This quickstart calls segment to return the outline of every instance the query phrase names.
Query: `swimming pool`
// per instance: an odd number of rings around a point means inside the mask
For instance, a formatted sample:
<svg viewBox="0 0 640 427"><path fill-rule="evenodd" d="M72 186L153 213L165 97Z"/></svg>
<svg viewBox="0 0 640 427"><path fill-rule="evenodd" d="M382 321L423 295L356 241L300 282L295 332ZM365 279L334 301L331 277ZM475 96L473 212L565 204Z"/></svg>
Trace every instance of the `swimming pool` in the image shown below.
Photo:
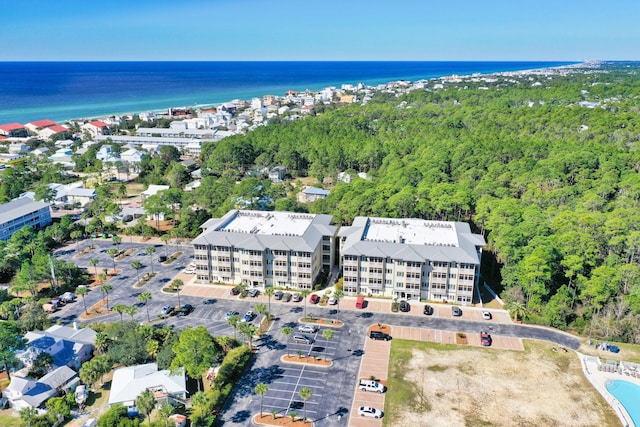
<svg viewBox="0 0 640 427"><path fill-rule="evenodd" d="M637 404L640 399L640 386L639 386L627 381L617 380L611 380L606 382L606 388L624 407L636 426L640 426L640 405Z"/></svg>

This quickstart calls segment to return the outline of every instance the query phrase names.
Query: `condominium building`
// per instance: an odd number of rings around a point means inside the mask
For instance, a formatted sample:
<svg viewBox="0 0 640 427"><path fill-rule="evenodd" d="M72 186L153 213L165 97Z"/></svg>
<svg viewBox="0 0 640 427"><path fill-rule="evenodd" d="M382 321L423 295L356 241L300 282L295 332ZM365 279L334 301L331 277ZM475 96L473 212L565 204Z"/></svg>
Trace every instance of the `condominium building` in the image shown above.
<svg viewBox="0 0 640 427"><path fill-rule="evenodd" d="M36 201L27 197L22 197L7 203L0 205L0 240L7 240L18 230L26 226L30 226L37 230L44 228L52 223L49 204L42 201Z"/></svg>
<svg viewBox="0 0 640 427"><path fill-rule="evenodd" d="M330 225L332 219L331 215L319 215L284 212L271 212L240 210L232 210L221 218L213 218L201 226L205 231L193 240L197 279L201 283L221 283L244 284L256 287L272 286L311 289L323 270L327 273L335 263L335 242L337 227Z"/></svg>
<svg viewBox="0 0 640 427"><path fill-rule="evenodd" d="M400 219L357 217L351 226L341 228L338 234L345 293L350 295L359 294L390 297L402 299L446 301L461 304L472 303L474 288L478 283L482 247L486 244L484 236L472 233L468 224L459 222L428 221L419 219Z"/></svg>

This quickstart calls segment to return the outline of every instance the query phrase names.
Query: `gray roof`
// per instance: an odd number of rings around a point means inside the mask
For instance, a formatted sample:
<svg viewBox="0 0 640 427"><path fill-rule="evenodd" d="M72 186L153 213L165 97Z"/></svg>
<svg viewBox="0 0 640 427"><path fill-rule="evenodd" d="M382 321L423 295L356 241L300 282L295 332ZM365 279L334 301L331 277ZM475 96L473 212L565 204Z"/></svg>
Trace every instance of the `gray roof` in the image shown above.
<svg viewBox="0 0 640 427"><path fill-rule="evenodd" d="M262 250L266 249L309 252L313 252L321 242L324 235L333 235L337 227L329 225L333 217L329 215L313 215L311 222L301 235L280 235L258 234L230 231L218 231L239 212L248 212L234 210L229 212L222 218L213 218L207 221L202 227L207 229L193 240L192 244L230 247L230 246L252 250Z"/></svg>
<svg viewBox="0 0 640 427"><path fill-rule="evenodd" d="M13 376L11 383L8 388L15 393L20 393L23 400L32 407L39 407L45 401L56 394L59 388L69 382L76 374L73 370L66 366L61 366L41 378L40 380L36 381L29 379Z"/></svg>
<svg viewBox="0 0 640 427"><path fill-rule="evenodd" d="M472 234L468 223L459 222L451 223L454 227L458 238L458 246L446 245L411 244L381 241L362 240L365 232L367 217L357 217L354 221L355 225L340 228L339 236L346 238L342 251L342 255L362 255L403 260L417 262L436 261L480 264L477 248L487 245L482 235Z"/></svg>
<svg viewBox="0 0 640 427"><path fill-rule="evenodd" d="M27 197L23 197L4 204L0 206L0 224L9 222L28 214L30 214L44 208L49 208L49 204L42 201L35 201Z"/></svg>

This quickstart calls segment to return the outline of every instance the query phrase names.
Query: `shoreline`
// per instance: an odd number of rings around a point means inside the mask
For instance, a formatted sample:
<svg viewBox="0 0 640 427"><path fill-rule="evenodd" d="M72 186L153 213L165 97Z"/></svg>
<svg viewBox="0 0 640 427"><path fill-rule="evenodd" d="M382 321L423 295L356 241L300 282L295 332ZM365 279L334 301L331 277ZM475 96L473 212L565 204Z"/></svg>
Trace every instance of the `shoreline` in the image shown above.
<svg viewBox="0 0 640 427"><path fill-rule="evenodd" d="M46 107L23 106L25 116L38 118L11 120L21 114L8 109L4 114L0 109L0 117L7 115L7 120L0 120L7 123L26 123L37 120L50 119L62 124L78 120L87 120L127 115L134 115L143 112L165 112L170 108L208 108L237 99L249 100L253 98L290 90L319 92L325 88L362 83L366 86L373 87L396 81L418 82L441 79L448 76L497 75L508 73L526 73L534 70L551 69L569 66L584 66L585 62L519 61L262 61L248 61L244 62L228 61L160 62L156 61L140 62L134 61L110 62L104 64L148 64L159 63L180 66L184 64L234 64L238 66L248 64L277 64L281 66L287 66L296 64L311 65L341 64L345 69L331 70L341 76L324 75L317 70L305 75L306 81L295 81L297 74L293 73L291 83L277 80L270 81L268 76L263 76L256 70L252 70L256 75L265 79L264 84L254 87L243 87L240 80L220 89L203 85L203 97L207 98L205 102L184 102L186 98L191 97L190 92L199 91L199 88L185 86L184 91L173 93L159 94L160 97L176 98L175 101L159 99L146 99L136 102L123 99L121 109L116 106L107 107L108 100L97 99L91 103L84 101L88 110L95 109L102 111L93 113L89 111L76 115L67 114L63 112L51 115L45 111L41 116L36 111L44 111ZM397 69L383 70L378 74L403 74L407 77L375 77L373 73L365 69L365 64L416 65L435 67L431 70ZM464 70L464 66L476 66L480 68L494 68L534 65L534 67L507 71L475 72ZM356 63L361 69L357 77L350 76L354 71L347 66ZM56 62L56 64L102 64L102 62L80 62L76 63ZM49 64L52 62L20 62L19 64ZM72 109L82 109L83 101L78 98L78 104ZM449 69L459 66L463 72L459 74ZM127 109L126 102L141 104ZM61 106L53 104L50 111L55 111ZM251 72L245 77L251 82ZM135 99L136 94L131 92L131 99ZM535 67L546 63L550 66ZM212 72L210 78L218 76ZM445 71L436 67L446 67ZM424 74L421 78L415 73ZM335 78L339 78L340 82L336 83Z"/></svg>

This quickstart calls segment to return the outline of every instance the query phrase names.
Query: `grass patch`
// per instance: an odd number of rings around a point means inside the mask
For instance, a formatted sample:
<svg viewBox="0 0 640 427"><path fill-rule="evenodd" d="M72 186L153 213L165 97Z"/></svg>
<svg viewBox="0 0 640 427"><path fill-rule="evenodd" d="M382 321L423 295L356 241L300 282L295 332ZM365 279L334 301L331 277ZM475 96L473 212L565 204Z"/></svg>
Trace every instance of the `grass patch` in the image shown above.
<svg viewBox="0 0 640 427"><path fill-rule="evenodd" d="M426 369L432 372L442 372L449 368L438 365L434 365L427 367L428 368Z"/></svg>
<svg viewBox="0 0 640 427"><path fill-rule="evenodd" d="M20 418L17 416L15 416L0 414L0 425L5 426L13 426L20 425Z"/></svg>

